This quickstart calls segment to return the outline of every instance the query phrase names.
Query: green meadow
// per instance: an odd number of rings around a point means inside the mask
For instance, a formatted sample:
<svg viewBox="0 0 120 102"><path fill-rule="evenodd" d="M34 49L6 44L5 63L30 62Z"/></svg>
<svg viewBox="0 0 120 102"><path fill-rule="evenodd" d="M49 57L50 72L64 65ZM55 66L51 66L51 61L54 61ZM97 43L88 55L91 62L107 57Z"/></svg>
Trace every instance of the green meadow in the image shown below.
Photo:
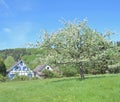
<svg viewBox="0 0 120 102"><path fill-rule="evenodd" d="M25 81L16 81L4 82L0 82L0 102L119 102L120 100L120 74L115 74L117 75L106 75L90 76L86 76L86 79L82 80L78 77L66 78L50 79Z"/></svg>

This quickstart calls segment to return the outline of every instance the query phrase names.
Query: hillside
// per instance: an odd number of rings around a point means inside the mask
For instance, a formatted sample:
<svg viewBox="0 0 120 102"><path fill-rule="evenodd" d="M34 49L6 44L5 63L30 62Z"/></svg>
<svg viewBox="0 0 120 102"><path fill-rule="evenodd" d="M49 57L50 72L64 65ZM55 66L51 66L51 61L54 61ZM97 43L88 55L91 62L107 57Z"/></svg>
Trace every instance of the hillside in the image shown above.
<svg viewBox="0 0 120 102"><path fill-rule="evenodd" d="M0 102L41 102L82 102L119 102L120 90L119 85L120 87L120 75L119 74L115 75L89 76L84 80L82 80L78 78L70 78L52 79L40 80L24 81L20 81L10 82L0 83Z"/></svg>
<svg viewBox="0 0 120 102"><path fill-rule="evenodd" d="M38 64L34 61L36 60L38 56L43 56L45 52L45 51L35 48L18 48L14 49L10 49L0 50L0 59L1 57L4 61L8 58L7 57L11 56L14 60L14 62L18 62L16 61L23 59L21 60L25 60L24 61L27 65L28 66L32 69L36 67L37 65Z"/></svg>
<svg viewBox="0 0 120 102"><path fill-rule="evenodd" d="M4 59L5 60L8 56L12 56L16 62L17 61L20 59L22 59L20 58L26 55L31 55L32 53L31 49L21 48L17 48L15 49L10 49L0 50L0 57Z"/></svg>

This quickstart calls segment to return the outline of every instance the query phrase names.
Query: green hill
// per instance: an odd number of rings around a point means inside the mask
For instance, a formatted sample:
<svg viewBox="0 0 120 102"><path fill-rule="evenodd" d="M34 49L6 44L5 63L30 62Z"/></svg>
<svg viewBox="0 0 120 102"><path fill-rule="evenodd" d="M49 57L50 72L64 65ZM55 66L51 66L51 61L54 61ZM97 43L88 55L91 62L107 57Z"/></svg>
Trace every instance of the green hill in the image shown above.
<svg viewBox="0 0 120 102"><path fill-rule="evenodd" d="M22 59L27 65L28 66L32 69L33 69L39 64L35 62L37 61L35 61L38 57L43 56L45 55L43 54L47 53L43 50L35 48L18 48L14 49L10 49L0 50L0 59L1 57L4 61L8 58L7 57L11 56L14 60L16 63L17 61Z"/></svg>

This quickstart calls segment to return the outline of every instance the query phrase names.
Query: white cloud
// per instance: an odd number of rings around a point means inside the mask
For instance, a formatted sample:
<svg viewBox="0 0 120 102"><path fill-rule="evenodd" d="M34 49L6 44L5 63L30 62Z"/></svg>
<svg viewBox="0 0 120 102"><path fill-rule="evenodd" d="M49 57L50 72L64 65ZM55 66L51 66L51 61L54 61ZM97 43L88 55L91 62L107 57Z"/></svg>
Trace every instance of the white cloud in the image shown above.
<svg viewBox="0 0 120 102"><path fill-rule="evenodd" d="M9 28L3 28L3 31L7 33L9 33L13 31Z"/></svg>

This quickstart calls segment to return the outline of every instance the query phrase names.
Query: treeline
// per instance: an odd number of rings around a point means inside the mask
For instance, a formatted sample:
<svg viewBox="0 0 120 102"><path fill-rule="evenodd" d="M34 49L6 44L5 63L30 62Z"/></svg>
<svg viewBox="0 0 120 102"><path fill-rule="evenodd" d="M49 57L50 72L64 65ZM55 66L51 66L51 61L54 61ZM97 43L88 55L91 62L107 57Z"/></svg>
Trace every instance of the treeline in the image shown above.
<svg viewBox="0 0 120 102"><path fill-rule="evenodd" d="M4 62L6 66L7 70L8 69L15 64L18 60L22 60L26 63L29 68L34 69L37 65L41 64L43 64L38 61L35 60L37 60L41 57L44 58L45 53L46 55L46 50L45 49L33 48L16 48L14 49L10 49L0 50L0 57Z"/></svg>
<svg viewBox="0 0 120 102"><path fill-rule="evenodd" d="M10 49L0 50L0 56L4 61L8 56L12 56L16 62L17 61L19 60L25 55L31 55L32 53L32 51L28 49L24 48L18 48L14 49Z"/></svg>

